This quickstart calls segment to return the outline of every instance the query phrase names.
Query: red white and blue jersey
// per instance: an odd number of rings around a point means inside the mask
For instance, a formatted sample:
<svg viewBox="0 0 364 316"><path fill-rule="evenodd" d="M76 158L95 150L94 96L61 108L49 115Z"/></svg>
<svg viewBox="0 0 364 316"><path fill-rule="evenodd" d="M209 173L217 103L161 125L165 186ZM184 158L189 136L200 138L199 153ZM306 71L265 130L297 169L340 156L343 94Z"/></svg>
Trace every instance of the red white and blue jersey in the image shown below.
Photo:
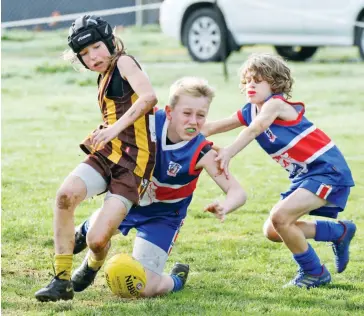
<svg viewBox="0 0 364 316"><path fill-rule="evenodd" d="M298 102L290 103L278 94L271 97L281 99L295 108L298 114L296 120L290 121L285 121L277 119L260 135L256 139L260 146L277 162L285 169L289 172L289 177L294 184L308 178L311 178L329 185L354 186L354 182L349 168L341 152L331 139L304 116L305 109L303 103ZM239 119L243 125L249 126L258 113L257 108L254 104L248 103L243 108L237 112Z"/></svg>
<svg viewBox="0 0 364 316"><path fill-rule="evenodd" d="M155 114L155 125L157 149L156 163L151 182L150 183L140 202L140 206L135 207L131 209L132 213L150 214L152 216L156 216L177 215L182 218L186 215L187 208L191 201L200 174L203 169L195 170L197 160L202 148L211 143L201 134L189 141L184 141L174 144L167 144L167 130L169 122L166 118L165 110L158 110Z"/></svg>

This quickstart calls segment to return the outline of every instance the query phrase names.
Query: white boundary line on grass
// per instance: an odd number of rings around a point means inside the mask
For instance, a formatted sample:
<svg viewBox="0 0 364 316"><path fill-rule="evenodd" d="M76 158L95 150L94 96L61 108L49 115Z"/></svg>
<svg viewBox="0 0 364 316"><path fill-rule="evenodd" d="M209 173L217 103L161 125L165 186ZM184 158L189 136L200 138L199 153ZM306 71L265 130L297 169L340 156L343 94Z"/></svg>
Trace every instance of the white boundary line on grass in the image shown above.
<svg viewBox="0 0 364 316"><path fill-rule="evenodd" d="M149 10L158 9L161 5L161 3L155 3L153 4L139 5L127 7L110 9L94 11L83 12L72 14L63 15L52 17L47 17L14 21L1 23L1 28L15 27L32 25L52 23L74 20L82 15L97 15L106 16L126 13L137 12L145 10Z"/></svg>

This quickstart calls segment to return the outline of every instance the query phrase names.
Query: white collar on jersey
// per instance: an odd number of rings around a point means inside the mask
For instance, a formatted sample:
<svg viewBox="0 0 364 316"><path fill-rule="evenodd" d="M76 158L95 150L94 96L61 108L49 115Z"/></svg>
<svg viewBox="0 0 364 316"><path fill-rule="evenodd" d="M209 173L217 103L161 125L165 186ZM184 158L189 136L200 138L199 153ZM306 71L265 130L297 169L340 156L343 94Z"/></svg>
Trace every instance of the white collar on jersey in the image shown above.
<svg viewBox="0 0 364 316"><path fill-rule="evenodd" d="M189 141L184 141L174 144L169 145L166 143L167 137L167 132L169 124L169 120L166 118L163 126L162 133L161 142L162 146L162 150L166 151L167 150L172 150L179 149L186 145Z"/></svg>

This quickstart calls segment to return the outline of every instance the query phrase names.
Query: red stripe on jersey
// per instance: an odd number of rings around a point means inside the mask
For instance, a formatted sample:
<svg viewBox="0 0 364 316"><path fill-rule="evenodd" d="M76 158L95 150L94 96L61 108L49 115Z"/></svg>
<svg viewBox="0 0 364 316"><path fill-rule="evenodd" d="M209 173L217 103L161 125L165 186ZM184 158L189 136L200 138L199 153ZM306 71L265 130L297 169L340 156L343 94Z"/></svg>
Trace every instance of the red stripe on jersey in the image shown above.
<svg viewBox="0 0 364 316"><path fill-rule="evenodd" d="M237 114L238 118L242 125L247 126L248 126L248 125L244 119L244 118L241 111L239 111L241 110L237 111Z"/></svg>
<svg viewBox="0 0 364 316"><path fill-rule="evenodd" d="M299 141L292 147L286 151L290 157L296 160L296 161L303 162L312 156L318 151L330 143L331 139L323 132L319 129L315 129L314 131L303 138Z"/></svg>
<svg viewBox="0 0 364 316"><path fill-rule="evenodd" d="M275 124L283 126L292 126L298 124L302 119L303 115L305 111L305 105L301 102L290 102L285 99L281 96L278 95L271 98L275 99L279 99L290 105L294 106L295 105L299 105L303 107L301 111L298 114L297 118L295 120L287 121L277 119L272 123Z"/></svg>
<svg viewBox="0 0 364 316"><path fill-rule="evenodd" d="M156 191L155 189L156 198L161 201L166 200L172 200L176 199L185 198L193 194L193 193L196 188L198 178L196 178L184 186L177 189L172 188L168 187L163 187L157 186Z"/></svg>
<svg viewBox="0 0 364 316"><path fill-rule="evenodd" d="M198 175L201 173L202 169L196 170L195 169L198 157L200 153L204 146L208 144L212 146L213 144L214 143L206 140L204 140L197 148L195 152L192 157L191 162L189 169L189 175Z"/></svg>

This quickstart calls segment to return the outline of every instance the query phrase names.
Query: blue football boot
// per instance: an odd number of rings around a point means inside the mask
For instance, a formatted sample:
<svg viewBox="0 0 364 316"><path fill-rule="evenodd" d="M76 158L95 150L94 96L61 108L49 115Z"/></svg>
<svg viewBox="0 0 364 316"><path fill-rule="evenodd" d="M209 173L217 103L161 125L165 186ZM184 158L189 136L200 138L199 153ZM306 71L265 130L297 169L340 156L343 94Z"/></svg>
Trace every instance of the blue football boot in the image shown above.
<svg viewBox="0 0 364 316"><path fill-rule="evenodd" d="M335 242L333 242L332 247L335 257L335 261L336 269L338 273L342 273L346 268L349 261L349 249L350 243L354 236L356 231L356 226L353 222L349 221L339 221L344 227L344 232L342 236Z"/></svg>
<svg viewBox="0 0 364 316"><path fill-rule="evenodd" d="M329 272L323 264L322 268L322 272L321 273L317 275L313 275L306 272L301 269L298 270L298 273L295 278L285 285L284 284L284 288L295 286L296 287L302 288L306 288L308 289L318 287L327 284L331 282L331 276Z"/></svg>
<svg viewBox="0 0 364 316"><path fill-rule="evenodd" d="M81 252L85 249L87 248L86 236L83 235L82 230L82 228L84 223L75 228L75 242L73 252L73 254L77 254Z"/></svg>

